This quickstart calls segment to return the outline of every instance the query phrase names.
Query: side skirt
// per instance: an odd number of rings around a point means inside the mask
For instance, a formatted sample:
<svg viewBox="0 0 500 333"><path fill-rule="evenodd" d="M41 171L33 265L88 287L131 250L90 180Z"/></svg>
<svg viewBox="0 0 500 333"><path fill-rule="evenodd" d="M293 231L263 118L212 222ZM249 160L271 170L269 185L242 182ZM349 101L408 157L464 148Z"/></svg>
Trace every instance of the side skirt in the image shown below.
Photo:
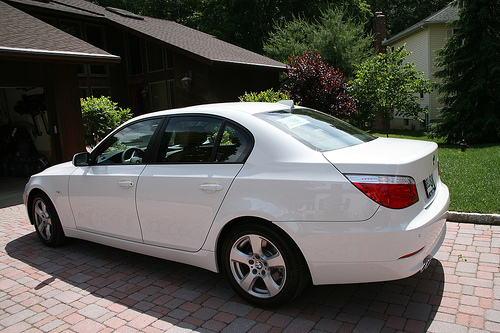
<svg viewBox="0 0 500 333"><path fill-rule="evenodd" d="M130 241L79 230L66 228L64 232L67 237L81 239L125 250L150 256L186 264L209 270L210 271L218 273L218 269L216 263L216 257L214 252L205 250L201 250L196 252L189 252L152 245Z"/></svg>

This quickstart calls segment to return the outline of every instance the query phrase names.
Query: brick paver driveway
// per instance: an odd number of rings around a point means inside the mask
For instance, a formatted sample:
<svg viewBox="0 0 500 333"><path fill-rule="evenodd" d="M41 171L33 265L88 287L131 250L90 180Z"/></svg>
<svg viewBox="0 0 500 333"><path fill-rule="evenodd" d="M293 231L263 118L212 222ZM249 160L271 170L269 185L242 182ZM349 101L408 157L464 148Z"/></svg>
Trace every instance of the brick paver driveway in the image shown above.
<svg viewBox="0 0 500 333"><path fill-rule="evenodd" d="M68 331L73 332L186 332L281 332L396 332L500 332L500 226L448 223L448 233L444 244L428 270L406 279L391 282L326 286L311 286L293 303L274 309L255 308L241 301L232 291L221 276L201 269L111 248L76 239L57 249L44 247L38 240L29 222L23 205L0 209L0 240L1 244L0 271L0 332Z"/></svg>

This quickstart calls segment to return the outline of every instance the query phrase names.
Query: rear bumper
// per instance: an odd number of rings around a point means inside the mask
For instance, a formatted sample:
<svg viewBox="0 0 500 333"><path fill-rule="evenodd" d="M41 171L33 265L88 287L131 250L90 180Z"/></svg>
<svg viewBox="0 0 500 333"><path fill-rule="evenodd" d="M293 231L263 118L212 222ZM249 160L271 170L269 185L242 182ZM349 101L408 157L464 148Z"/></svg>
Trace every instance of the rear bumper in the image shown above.
<svg viewBox="0 0 500 333"><path fill-rule="evenodd" d="M424 266L424 259L429 255L433 257L439 249L445 237L446 231L446 224L442 229L442 233L435 243L429 246L430 251L425 251L420 254L410 258L388 261L358 262L343 263L341 262L309 262L309 266L314 284L318 285L325 284L355 283L385 281L394 280L409 277L420 271Z"/></svg>
<svg viewBox="0 0 500 333"><path fill-rule="evenodd" d="M446 222L449 203L449 190L444 184L440 183L439 189L432 203L412 216L408 210L392 210L381 207L369 220L361 222L281 222L275 223L292 237L302 251L309 267L313 283L317 285L324 284L355 283L393 280L408 277L418 272L423 268L426 257L435 255L443 242L446 234ZM419 252L404 258L400 258L419 250Z"/></svg>

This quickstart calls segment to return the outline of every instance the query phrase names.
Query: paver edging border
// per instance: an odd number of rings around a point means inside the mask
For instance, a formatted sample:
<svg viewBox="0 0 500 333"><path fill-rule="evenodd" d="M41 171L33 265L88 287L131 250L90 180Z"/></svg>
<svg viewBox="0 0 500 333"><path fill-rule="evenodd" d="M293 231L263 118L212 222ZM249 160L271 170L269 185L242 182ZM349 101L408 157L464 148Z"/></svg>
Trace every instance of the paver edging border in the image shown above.
<svg viewBox="0 0 500 333"><path fill-rule="evenodd" d="M464 223L484 224L487 225L500 225L500 214L486 214L472 213L468 213L449 211L448 214L448 220L450 221Z"/></svg>

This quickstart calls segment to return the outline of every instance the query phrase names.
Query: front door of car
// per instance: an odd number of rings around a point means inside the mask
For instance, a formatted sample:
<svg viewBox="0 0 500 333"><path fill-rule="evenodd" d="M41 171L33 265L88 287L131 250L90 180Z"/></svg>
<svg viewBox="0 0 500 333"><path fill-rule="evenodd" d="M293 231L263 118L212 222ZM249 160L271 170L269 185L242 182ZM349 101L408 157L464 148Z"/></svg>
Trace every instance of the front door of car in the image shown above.
<svg viewBox="0 0 500 333"><path fill-rule="evenodd" d="M195 252L201 248L217 212L232 182L242 167L244 162L252 147L252 139L248 132L234 123L218 118L206 116L178 116L170 119L162 137L155 163L148 164L141 175L137 191L137 208L145 243L165 247Z"/></svg>
<svg viewBox="0 0 500 333"><path fill-rule="evenodd" d="M135 197L139 176L145 167L145 161L153 135L162 119L156 118L136 122L120 130L96 147L96 151L91 154L91 165L78 167L76 171L70 176L69 185L69 197L77 228L86 231L133 241L142 241L142 234L138 219L135 202Z"/></svg>

